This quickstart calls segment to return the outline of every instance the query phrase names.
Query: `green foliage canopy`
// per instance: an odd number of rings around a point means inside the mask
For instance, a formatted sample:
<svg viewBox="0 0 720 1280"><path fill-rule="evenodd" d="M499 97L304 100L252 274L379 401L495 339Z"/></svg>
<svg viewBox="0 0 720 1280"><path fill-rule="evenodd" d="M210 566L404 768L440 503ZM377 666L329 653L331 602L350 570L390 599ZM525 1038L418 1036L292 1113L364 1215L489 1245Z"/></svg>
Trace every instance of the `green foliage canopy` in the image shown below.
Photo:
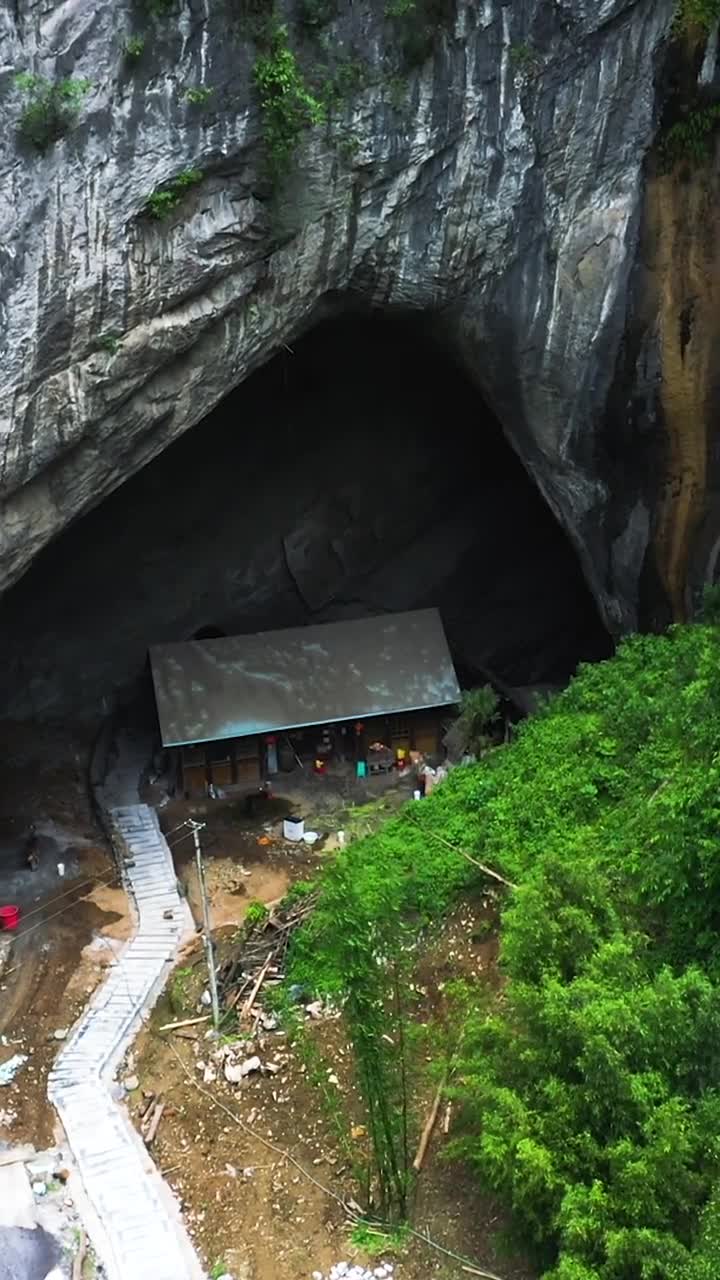
<svg viewBox="0 0 720 1280"><path fill-rule="evenodd" d="M583 668L568 689L522 726L516 739L475 766L458 768L428 800L408 806L378 832L342 851L323 876L317 910L297 941L294 966L313 985L337 994L365 1025L357 1063L371 1062L397 1131L399 1108L397 1055L375 1043L387 1029L394 937L403 948L426 922L442 914L479 874L460 850L494 867L520 887L506 896L500 953L506 981L494 1008L468 1012L453 1088L459 1107L454 1153L474 1165L483 1183L501 1194L538 1250L545 1280L707 1280L720 1274L720 968L720 627L704 624L672 628L666 636L631 636L611 661ZM374 1002L369 1010L353 1007L352 994Z"/></svg>
<svg viewBox="0 0 720 1280"><path fill-rule="evenodd" d="M502 959L508 983L499 1009L470 1019L457 1091L465 1128L454 1149L474 1164L486 1184L503 1193L546 1260L545 1280L678 1280L694 1273L705 1279L703 1256L718 1237L711 1208L698 1244L698 1218L720 1175L720 994L718 964L720 877L720 629L699 625L672 629L667 636L632 637L609 662L583 669L567 691L524 726L515 745L495 755L491 767L473 770L482 817L481 855L521 884L503 914Z"/></svg>

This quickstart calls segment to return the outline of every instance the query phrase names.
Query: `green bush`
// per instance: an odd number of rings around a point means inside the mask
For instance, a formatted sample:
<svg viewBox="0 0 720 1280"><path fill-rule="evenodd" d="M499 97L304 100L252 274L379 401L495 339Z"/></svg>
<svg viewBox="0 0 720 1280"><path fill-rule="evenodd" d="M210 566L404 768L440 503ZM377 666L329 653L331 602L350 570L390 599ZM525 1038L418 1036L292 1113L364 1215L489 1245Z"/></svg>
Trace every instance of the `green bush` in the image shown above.
<svg viewBox="0 0 720 1280"><path fill-rule="evenodd" d="M370 74L367 65L357 59L341 58L336 63L332 71L326 76L318 90L318 96L328 110L343 103L370 83Z"/></svg>
<svg viewBox="0 0 720 1280"><path fill-rule="evenodd" d="M161 19L167 18L174 9L176 5L176 0L142 0L145 9L152 17Z"/></svg>
<svg viewBox="0 0 720 1280"><path fill-rule="evenodd" d="M97 348L105 352L110 355L116 354L119 348L121 341L120 336L112 332L108 332L100 335L97 340Z"/></svg>
<svg viewBox="0 0 720 1280"><path fill-rule="evenodd" d="M395 23L405 66L409 68L419 67L432 56L439 34L450 26L454 18L456 7L455 0L389 0L385 10L386 16Z"/></svg>
<svg viewBox="0 0 720 1280"><path fill-rule="evenodd" d="M510 65L517 74L526 78L533 78L539 71L542 64L542 58L537 50L530 42L522 42L510 45L509 56Z"/></svg>
<svg viewBox="0 0 720 1280"><path fill-rule="evenodd" d="M695 29L703 31L709 31L720 17L720 0L678 0L675 19L676 26L685 31L691 31Z"/></svg>
<svg viewBox="0 0 720 1280"><path fill-rule="evenodd" d="M335 15L337 6L337 0L301 0L299 8L299 17L302 26L309 31L314 33L331 22Z"/></svg>
<svg viewBox="0 0 720 1280"><path fill-rule="evenodd" d="M325 109L322 103L311 94L306 86L294 54L288 43L288 28L280 24L273 29L266 51L259 56L255 64L253 76L259 99L263 122L263 132L270 174L276 179L286 174L292 165L293 158L303 132L308 126L320 124L325 120Z"/></svg>
<svg viewBox="0 0 720 1280"><path fill-rule="evenodd" d="M460 713L451 730L452 737L459 747L460 754L467 752L479 755L492 743L489 731L497 720L499 698L491 686L486 684L463 692L461 698Z"/></svg>
<svg viewBox="0 0 720 1280"><path fill-rule="evenodd" d="M185 101L191 105L203 105L207 103L214 93L213 89L208 87L194 87L186 91L183 96Z"/></svg>
<svg viewBox="0 0 720 1280"><path fill-rule="evenodd" d="M720 622L720 584L709 584L704 587L703 593L702 612L702 617L705 622L709 624L716 625Z"/></svg>
<svg viewBox="0 0 720 1280"><path fill-rule="evenodd" d="M250 930L263 923L267 920L269 914L267 906L262 902L258 900L253 900L248 904L243 922L246 930Z"/></svg>
<svg viewBox="0 0 720 1280"><path fill-rule="evenodd" d="M53 83L39 76L28 73L22 73L15 77L15 84L27 98L20 118L19 131L22 139L42 152L71 130L76 122L83 99L91 87L91 83L86 80L69 78Z"/></svg>
<svg viewBox="0 0 720 1280"><path fill-rule="evenodd" d="M132 62L139 61L145 49L146 41L144 36L136 34L128 37L124 43L124 52L127 59Z"/></svg>
<svg viewBox="0 0 720 1280"><path fill-rule="evenodd" d="M145 212L152 218L161 220L169 216L181 202L189 188L201 182L204 176L202 171L198 169L189 169L181 172L172 180L154 192L148 197L145 207Z"/></svg>
<svg viewBox="0 0 720 1280"><path fill-rule="evenodd" d="M687 160L694 164L700 164L709 157L713 141L720 128L720 102L711 105L697 107L689 111L685 117L674 124L665 132L660 141L660 154L665 168L671 168L680 161Z"/></svg>

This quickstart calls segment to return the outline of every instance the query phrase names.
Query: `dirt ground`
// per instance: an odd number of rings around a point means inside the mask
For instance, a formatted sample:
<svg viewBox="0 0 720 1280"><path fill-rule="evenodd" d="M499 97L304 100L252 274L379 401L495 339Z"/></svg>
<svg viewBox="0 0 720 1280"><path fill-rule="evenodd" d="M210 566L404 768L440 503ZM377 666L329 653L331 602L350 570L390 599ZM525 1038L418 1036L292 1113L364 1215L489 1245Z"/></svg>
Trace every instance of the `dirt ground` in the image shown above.
<svg viewBox="0 0 720 1280"><path fill-rule="evenodd" d="M351 1245L344 1201L356 1194L349 1152L366 1141L342 1020L329 1015L309 1024L310 1035L337 1081L345 1102L341 1118L327 1108L306 1061L278 1029L261 1030L248 1049L279 1069L229 1084L211 1058L219 1046L205 1038L205 1023L162 1034L157 1029L181 1016L194 1016L206 976L199 944L183 961L127 1064L141 1082L128 1101L137 1120L148 1095L162 1093L167 1105L151 1152L183 1203L188 1225L210 1268L222 1264L236 1280L298 1280L343 1259L369 1261L369 1255ZM0 750L6 748L6 787L0 799L0 902L18 902L24 913L0 979L0 1064L16 1052L30 1055L13 1084L0 1090L0 1142L30 1141L40 1148L53 1142L54 1120L45 1100L46 1075L60 1045L54 1033L71 1027L130 928L128 906L95 823L85 789L83 744L45 735L40 744L0 724ZM191 803L162 797L161 819L195 918L201 914L193 844L183 824L189 816L206 824L201 832L213 926L221 947L243 921L249 902L276 903L295 881L314 875L342 828L355 835L370 830L407 798L407 787L385 787L352 798L315 783L273 799L250 821L238 800ZM507 1224L492 1198L481 1195L471 1173L441 1158L448 1136L439 1123L414 1194L413 1226L443 1246L510 1280L530 1280L533 1270L499 1245ZM441 1013L443 982L464 972L496 983L494 940L482 940L485 912L479 907L459 913L420 961L416 977L417 1020ZM446 1280L463 1275L462 1264L414 1237L399 1250L386 1249L377 1257L394 1261L398 1280ZM292 808L324 837L315 845L291 845L281 839L282 818ZM41 865L35 873L24 866L23 843L31 820L40 832ZM435 1082L422 1078L413 1104L419 1130L432 1100ZM65 877L57 875L57 860L66 861Z"/></svg>
<svg viewBox="0 0 720 1280"><path fill-rule="evenodd" d="M129 929L128 905L92 813L84 775L89 743L63 731L0 723L0 751L4 764L4 779L0 802L0 904L19 905L23 914L17 932L2 934L4 959L0 968L0 1064L17 1054L29 1055L13 1083L0 1089L0 1142L33 1142L38 1149L53 1144L55 1119L46 1099L46 1077L60 1046L55 1033L71 1027ZM28 868L23 849L31 822L38 826L38 870ZM57 862L65 863L65 875L58 875Z"/></svg>
<svg viewBox="0 0 720 1280"><path fill-rule="evenodd" d="M206 1037L206 1023L160 1034L159 1027L197 1013L196 1000L206 980L200 949L183 962L181 994L185 1005L166 996L139 1042L131 1066L140 1079L131 1107L138 1124L150 1097L162 1095L167 1104L152 1152L184 1206L188 1226L209 1266L223 1267L237 1280L298 1280L319 1271L325 1274L339 1260L370 1262L370 1255L350 1243L350 1226L342 1201L358 1195L351 1170L353 1145L361 1155L366 1138L341 1017L332 1014L308 1021L307 1030L337 1082L343 1099L342 1114L326 1107L306 1056L291 1046L282 1030L258 1031L239 1056L255 1054L278 1071L250 1074L237 1085L225 1081L217 1043ZM480 1194L475 1177L462 1166L443 1161L442 1149L452 1136L452 1114L447 1135L443 1132L444 1113L436 1128L425 1165L416 1183L412 1220L415 1228L448 1249L510 1280L529 1280L534 1272L522 1258L511 1256L501 1242L508 1225L493 1198ZM415 981L415 1017L419 1023L441 1013L443 983L460 975L496 981L496 939L485 936L489 911L479 906L459 912L421 957ZM399 1250L385 1249L374 1259L394 1261L397 1280L446 1280L463 1275L461 1263L414 1237ZM422 1127L435 1091L435 1082L421 1074L413 1106L418 1131Z"/></svg>

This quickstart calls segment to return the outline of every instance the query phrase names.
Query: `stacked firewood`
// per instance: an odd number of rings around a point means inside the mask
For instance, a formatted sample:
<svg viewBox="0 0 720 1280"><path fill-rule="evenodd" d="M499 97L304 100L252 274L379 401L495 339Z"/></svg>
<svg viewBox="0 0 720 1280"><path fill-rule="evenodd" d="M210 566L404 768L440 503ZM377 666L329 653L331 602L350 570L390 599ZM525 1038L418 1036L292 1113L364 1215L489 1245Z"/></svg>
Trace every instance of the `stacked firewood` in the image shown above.
<svg viewBox="0 0 720 1280"><path fill-rule="evenodd" d="M285 977L286 958L292 934L312 912L316 898L312 893L284 908L280 906L272 908L266 918L246 930L233 949L233 953L219 969L218 980L221 1008L227 1011L236 1009L240 1018L248 1017L263 987L278 985Z"/></svg>

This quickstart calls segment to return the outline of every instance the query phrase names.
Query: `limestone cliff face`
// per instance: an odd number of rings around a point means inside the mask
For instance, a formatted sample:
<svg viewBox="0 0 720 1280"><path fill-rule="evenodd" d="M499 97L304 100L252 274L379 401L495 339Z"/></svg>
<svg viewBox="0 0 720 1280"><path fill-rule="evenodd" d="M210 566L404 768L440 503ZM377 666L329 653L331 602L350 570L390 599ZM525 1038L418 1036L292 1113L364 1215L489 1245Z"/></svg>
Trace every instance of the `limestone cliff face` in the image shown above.
<svg viewBox="0 0 720 1280"><path fill-rule="evenodd" d="M669 172L649 175L641 242L643 278L640 288L645 324L643 346L657 372L651 419L661 442L656 481L656 504L652 549L657 572L676 620L690 616L698 604L702 584L717 579L720 544L720 459L715 428L717 398L720 387L720 231L715 214L720 186L716 157L709 152L706 163L692 165L692 172L682 161Z"/></svg>
<svg viewBox="0 0 720 1280"><path fill-rule="evenodd" d="M203 416L262 361L322 316L353 301L432 312L443 335L463 360L579 551L585 573L612 629L631 627L637 618L638 581L650 537L651 512L632 484L602 465L607 402L625 322L628 286L640 225L643 162L656 125L655 84L658 56L671 22L675 0L525 0L507 7L498 0L457 0L452 21L436 32L433 57L400 80L392 58L393 29L380 0L340 0L323 42L314 49L287 17L304 66L350 56L370 68L369 82L335 107L329 124L308 130L299 150L299 172L273 197L264 175L261 122L252 87L253 48L238 5L184 0L149 24L143 55L131 69L122 49L137 17L123 0L20 0L0 13L0 83L4 92L4 127L0 144L0 321L2 336L0 583L16 580L44 544ZM41 155L21 148L14 129L23 105L13 77L20 71L92 81L76 128ZM190 167L204 174L166 221L152 221L144 212L149 194ZM195 86L213 90L201 106L185 99Z"/></svg>

